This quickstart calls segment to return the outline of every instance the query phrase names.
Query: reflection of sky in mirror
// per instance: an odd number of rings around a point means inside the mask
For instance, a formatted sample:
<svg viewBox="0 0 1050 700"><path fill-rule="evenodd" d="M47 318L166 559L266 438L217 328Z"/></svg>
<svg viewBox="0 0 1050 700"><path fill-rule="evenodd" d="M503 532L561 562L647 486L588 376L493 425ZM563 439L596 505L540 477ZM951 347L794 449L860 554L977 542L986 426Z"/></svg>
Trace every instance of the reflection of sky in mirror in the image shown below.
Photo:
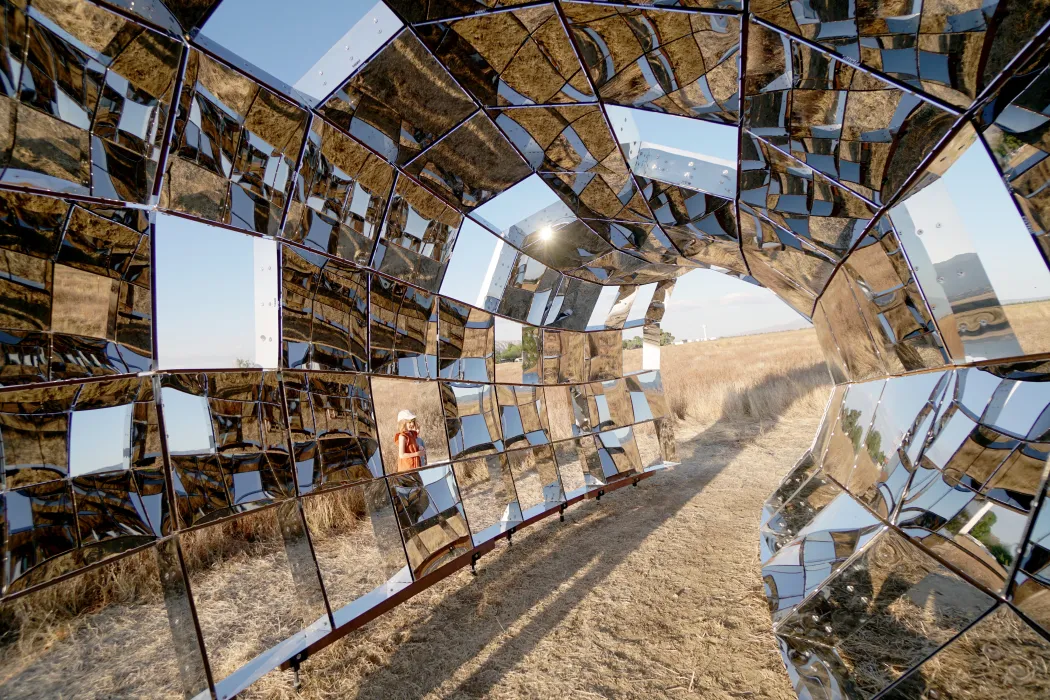
<svg viewBox="0 0 1050 700"><path fill-rule="evenodd" d="M319 99L336 88L357 66L396 33L401 24L383 3L370 0L299 0L293 3L282 0L224 0L201 29L201 34L217 42L259 68Z"/></svg>
<svg viewBox="0 0 1050 700"><path fill-rule="evenodd" d="M920 240L930 260L937 264L967 253L976 253L1001 303L1050 298L1050 274L986 150L980 142L974 142L950 167L943 177L905 200L900 206L906 209L916 227L925 231Z"/></svg>
<svg viewBox="0 0 1050 700"><path fill-rule="evenodd" d="M169 453L177 455L200 454L212 454L216 451L209 405L206 397L193 395L168 387L163 387L161 396L164 414L165 429Z"/></svg>
<svg viewBox="0 0 1050 700"><path fill-rule="evenodd" d="M727 197L735 196L738 129L734 127L695 119L610 105L607 112L633 172L639 175Z"/></svg>
<svg viewBox="0 0 1050 700"><path fill-rule="evenodd" d="M156 320L159 369L234 368L248 366L277 367L277 276L276 244L271 240L247 235L179 217L160 214L156 219Z"/></svg>
<svg viewBox="0 0 1050 700"><path fill-rule="evenodd" d="M98 472L130 468L132 404L118 406L87 410L73 411L70 418L69 439L70 450L69 463L69 475L73 477Z"/></svg>

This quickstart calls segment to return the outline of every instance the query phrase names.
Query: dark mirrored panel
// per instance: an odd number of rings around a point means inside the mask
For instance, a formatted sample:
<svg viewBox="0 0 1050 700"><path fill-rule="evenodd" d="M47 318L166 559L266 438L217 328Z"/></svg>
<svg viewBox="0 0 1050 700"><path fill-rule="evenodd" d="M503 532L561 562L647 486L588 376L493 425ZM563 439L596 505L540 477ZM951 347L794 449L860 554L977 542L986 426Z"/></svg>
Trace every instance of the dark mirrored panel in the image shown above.
<svg viewBox="0 0 1050 700"><path fill-rule="evenodd" d="M438 299L436 295L388 278L372 275L370 282L369 305L369 370L375 374L390 374L408 377L437 378L438 318Z"/></svg>
<svg viewBox="0 0 1050 700"><path fill-rule="evenodd" d="M282 367L315 370L365 370L368 366L368 326L369 276L364 271L301 249L282 244L280 251L281 289Z"/></svg>
<svg viewBox="0 0 1050 700"><path fill-rule="evenodd" d="M153 306L151 296L151 245L147 215L140 210L80 204L49 197L8 192L0 194L0 254L4 256L6 272L0 281L0 331L5 350L0 365L0 381L7 385L149 371L153 366Z"/></svg>
<svg viewBox="0 0 1050 700"><path fill-rule="evenodd" d="M590 437L559 442L554 444L555 456L565 497L572 498L605 485L606 481L594 441Z"/></svg>
<svg viewBox="0 0 1050 700"><path fill-rule="evenodd" d="M751 132L789 153L805 164L873 202L880 203L892 197L925 156L929 154L954 121L954 115L843 60L824 53L754 22L748 31L748 60L742 123ZM871 18L871 24L918 22L918 16L907 14L901 6L902 16ZM754 9L758 16L775 21L765 6ZM841 27L850 26L843 16ZM908 50L900 48L896 55L902 55ZM787 11L786 2L780 11Z"/></svg>
<svg viewBox="0 0 1050 700"><path fill-rule="evenodd" d="M488 14L425 25L418 28L419 35L434 54L478 101L486 105L515 105L565 103L593 100L591 89L553 4L530 9Z"/></svg>
<svg viewBox="0 0 1050 700"><path fill-rule="evenodd" d="M594 436L602 469L606 479L611 480L625 477L631 474L642 470L641 460L631 427L626 427L599 433Z"/></svg>
<svg viewBox="0 0 1050 700"><path fill-rule="evenodd" d="M857 7L851 4L833 3L812 7L774 0L752 7L757 16L791 32L817 42L853 61L883 73L941 100L959 107L967 107L998 75L1050 17L1043 4L996 7L994 12L971 2L924 5L921 13L908 3L871 3Z"/></svg>
<svg viewBox="0 0 1050 700"><path fill-rule="evenodd" d="M469 551L472 546L471 534L460 499L454 473L448 465L423 469L412 473L399 474L386 478L396 516L413 576L417 580Z"/></svg>
<svg viewBox="0 0 1050 700"><path fill-rule="evenodd" d="M176 529L169 510L161 450L161 440L152 382L148 379L124 379L45 389L25 389L5 393L0 408L0 440L4 456L4 507L6 522L4 586L7 592L20 591L132 549L144 546Z"/></svg>
<svg viewBox="0 0 1050 700"><path fill-rule="evenodd" d="M541 445L550 443L550 432L547 409L544 398L544 389L529 385L497 385L496 392L499 408L501 427L504 443L507 449L513 449L530 445Z"/></svg>
<svg viewBox="0 0 1050 700"><path fill-rule="evenodd" d="M373 257L372 266L382 272L435 292L440 288L446 265L452 252L464 216L406 177L400 177L394 192L386 217L379 244Z"/></svg>
<svg viewBox="0 0 1050 700"><path fill-rule="evenodd" d="M495 316L480 309L439 296L438 305L438 373L440 378L466 381L491 382L495 380L495 365L497 352L495 348Z"/></svg>
<svg viewBox="0 0 1050 700"><path fill-rule="evenodd" d="M464 211L472 210L501 193L531 174L530 168L486 114L479 112L462 123L445 138L434 144L406 166L406 171L416 176L444 198Z"/></svg>
<svg viewBox="0 0 1050 700"><path fill-rule="evenodd" d="M314 490L370 480L383 474L379 438L367 375L287 372L283 376L282 386L289 416L298 489L301 495Z"/></svg>
<svg viewBox="0 0 1050 700"><path fill-rule="evenodd" d="M766 595L775 622L783 618L833 574L842 567L846 560L872 540L884 527L879 520L848 494L841 492L789 540L785 541L769 559L763 562L762 575Z"/></svg>
<svg viewBox="0 0 1050 700"><path fill-rule="evenodd" d="M304 109L228 66L194 49L190 53L179 103L170 155L161 192L160 205L165 208L250 231L273 235L277 233L286 208L298 154L308 129L309 117Z"/></svg>
<svg viewBox="0 0 1050 700"><path fill-rule="evenodd" d="M738 106L738 74L736 58L739 51L739 19L734 16L679 13L650 9L609 8L580 3L564 3L563 7L572 33L600 97L607 102L729 123L736 122Z"/></svg>
<svg viewBox="0 0 1050 700"><path fill-rule="evenodd" d="M287 219L281 235L289 240L362 265L369 263L394 184L395 174L394 168L353 139L326 122L314 117L292 191ZM399 216L395 221L402 221L406 216Z"/></svg>
<svg viewBox="0 0 1050 700"><path fill-rule="evenodd" d="M8 58L5 74L2 177L6 183L54 191L143 204L148 203L153 192L166 125L173 101L184 44L173 38L134 23L84 0L64 3L43 2L27 10L21 2L6 7L5 41Z"/></svg>
<svg viewBox="0 0 1050 700"><path fill-rule="evenodd" d="M327 119L365 144L391 162L407 163L421 151L450 132L474 111L474 103L416 37L415 32L403 30L365 65L347 80L318 110Z"/></svg>
<svg viewBox="0 0 1050 700"><path fill-rule="evenodd" d="M163 420L176 508L183 527L200 524L295 497L296 485L292 453L288 446L287 418L276 372L230 372L226 373L173 374L161 376Z"/></svg>

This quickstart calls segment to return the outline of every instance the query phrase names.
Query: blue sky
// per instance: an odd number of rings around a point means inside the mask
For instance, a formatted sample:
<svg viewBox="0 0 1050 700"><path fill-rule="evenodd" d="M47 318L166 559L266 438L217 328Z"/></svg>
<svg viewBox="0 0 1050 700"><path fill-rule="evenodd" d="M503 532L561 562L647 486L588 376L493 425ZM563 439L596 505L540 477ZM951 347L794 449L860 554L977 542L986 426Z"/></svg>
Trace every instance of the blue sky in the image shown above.
<svg viewBox="0 0 1050 700"><path fill-rule="evenodd" d="M201 33L288 84L293 85L352 28L376 6L375 0L301 0L294 2L283 0L224 0L203 27ZM370 36L371 41L359 39L349 50L353 54L369 55L394 33L388 28L386 34ZM350 71L346 70L343 75L334 76L328 87L334 89Z"/></svg>

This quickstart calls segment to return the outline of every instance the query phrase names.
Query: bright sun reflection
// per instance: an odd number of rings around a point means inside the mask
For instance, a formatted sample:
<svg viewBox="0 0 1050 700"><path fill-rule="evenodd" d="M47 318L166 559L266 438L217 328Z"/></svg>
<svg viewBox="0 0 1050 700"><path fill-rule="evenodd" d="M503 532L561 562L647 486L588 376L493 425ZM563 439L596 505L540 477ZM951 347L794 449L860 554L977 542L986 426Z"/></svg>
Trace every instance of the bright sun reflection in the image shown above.
<svg viewBox="0 0 1050 700"><path fill-rule="evenodd" d="M550 240L553 234L553 229L549 226L545 226L539 230L538 235L541 240L545 241Z"/></svg>

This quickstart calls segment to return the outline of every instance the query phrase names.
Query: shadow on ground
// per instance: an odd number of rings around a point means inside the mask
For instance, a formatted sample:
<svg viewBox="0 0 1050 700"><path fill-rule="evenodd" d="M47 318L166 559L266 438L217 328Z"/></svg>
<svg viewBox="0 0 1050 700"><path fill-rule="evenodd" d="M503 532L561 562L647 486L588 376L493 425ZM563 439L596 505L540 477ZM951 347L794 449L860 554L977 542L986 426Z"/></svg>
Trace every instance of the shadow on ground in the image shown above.
<svg viewBox="0 0 1050 700"><path fill-rule="evenodd" d="M548 634L560 624L592 589L604 580L653 533L673 518L739 455L757 431L747 431L747 424L730 426L721 420L679 444L679 457L686 474L672 481L661 476L605 496L600 502L587 501L568 510L563 524L554 516L520 532L512 544L480 559L476 581L466 569L450 578L450 590L433 607L413 616L404 626L389 659L374 662L375 667L360 679L357 698L421 697L438 689L462 667L487 654L464 681L440 690L444 696L479 697L491 691L507 670L522 662ZM368 641L371 624L303 665L304 691L309 692L312 673L327 675L341 672L335 660L324 658L340 645L359 645ZM813 371L813 367L803 367L785 375L769 378L752 390L759 391ZM693 460L697 450L715 441L720 445L703 465ZM607 697L618 693L612 688L603 688L599 683L588 686L596 693ZM466 624L463 616L470 616L470 635L456 634ZM510 634L506 630L523 618L529 620ZM610 662L620 653L615 647L609 649ZM784 455L785 468L795 455ZM640 578L651 572L637 571Z"/></svg>

